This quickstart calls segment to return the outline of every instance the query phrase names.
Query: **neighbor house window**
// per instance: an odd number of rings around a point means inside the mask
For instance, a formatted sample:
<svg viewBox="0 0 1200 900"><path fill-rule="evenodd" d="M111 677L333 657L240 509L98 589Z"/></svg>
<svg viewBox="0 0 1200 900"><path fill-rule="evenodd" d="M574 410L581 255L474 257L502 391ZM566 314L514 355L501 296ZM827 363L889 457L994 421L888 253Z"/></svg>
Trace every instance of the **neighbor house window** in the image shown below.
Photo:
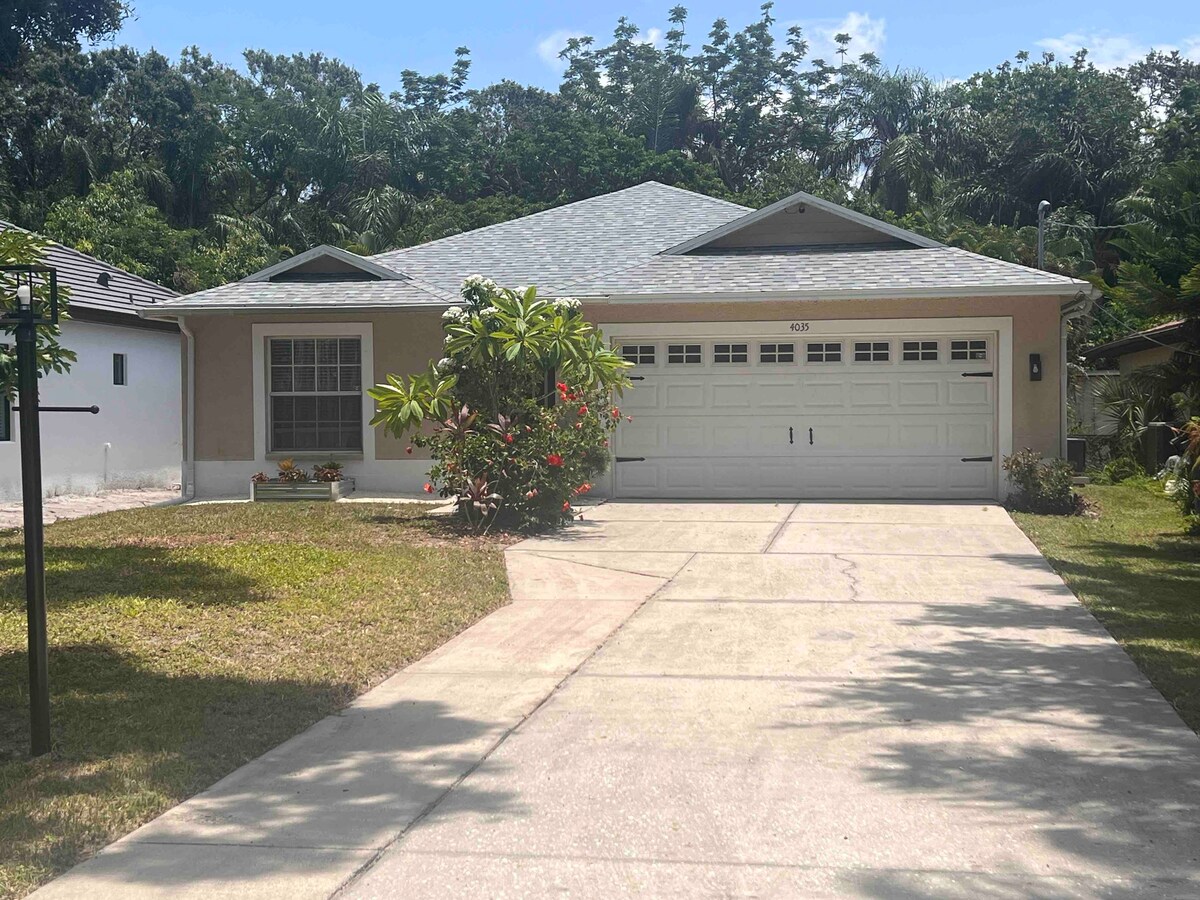
<svg viewBox="0 0 1200 900"><path fill-rule="evenodd" d="M621 349L623 358L627 361L636 365L654 365L655 361L655 345L623 345Z"/></svg>
<svg viewBox="0 0 1200 900"><path fill-rule="evenodd" d="M748 363L748 344L741 343L739 344L714 344L713 362L719 364Z"/></svg>
<svg viewBox="0 0 1200 900"><path fill-rule="evenodd" d="M859 362L888 362L890 348L888 342L854 342L854 361Z"/></svg>
<svg viewBox="0 0 1200 900"><path fill-rule="evenodd" d="M987 341L983 339L973 339L969 340L951 340L951 359L956 361L961 360L987 360Z"/></svg>
<svg viewBox="0 0 1200 900"><path fill-rule="evenodd" d="M807 343L807 361L811 363L834 362L840 362L842 354L842 344L838 342L827 342L823 343Z"/></svg>
<svg viewBox="0 0 1200 900"><path fill-rule="evenodd" d="M759 345L760 363L765 364L794 363L794 343L770 343Z"/></svg>
<svg viewBox="0 0 1200 900"><path fill-rule="evenodd" d="M667 364L701 364L703 360L702 355L702 344L669 344L667 350Z"/></svg>
<svg viewBox="0 0 1200 900"><path fill-rule="evenodd" d="M902 345L902 361L938 361L938 348L937 340L927 341L904 341Z"/></svg>
<svg viewBox="0 0 1200 900"><path fill-rule="evenodd" d="M113 353L113 385L123 386L127 384L127 361L126 354L122 353Z"/></svg>
<svg viewBox="0 0 1200 900"><path fill-rule="evenodd" d="M360 337L269 338L269 393L270 449L275 452L322 451L361 451L363 447L362 390L362 350Z"/></svg>

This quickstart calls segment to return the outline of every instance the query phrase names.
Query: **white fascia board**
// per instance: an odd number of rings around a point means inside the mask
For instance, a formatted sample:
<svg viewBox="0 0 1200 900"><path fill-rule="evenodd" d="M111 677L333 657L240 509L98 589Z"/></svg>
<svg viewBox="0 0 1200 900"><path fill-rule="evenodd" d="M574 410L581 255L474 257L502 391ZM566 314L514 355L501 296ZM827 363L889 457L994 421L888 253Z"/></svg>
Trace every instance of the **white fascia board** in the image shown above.
<svg viewBox="0 0 1200 900"><path fill-rule="evenodd" d="M310 261L323 256L329 256L361 270L365 273L375 275L382 280L403 280L407 277L395 270L387 268L366 258L334 246L322 244L245 277L240 281L250 283L267 281L274 276L288 271Z"/></svg>
<svg viewBox="0 0 1200 900"><path fill-rule="evenodd" d="M689 252L742 229L797 203L802 203L889 236L925 248L938 248L946 245L908 230L890 224L799 190L791 195L765 207L703 233L682 243L662 251L662 255L679 255Z"/></svg>
<svg viewBox="0 0 1200 900"><path fill-rule="evenodd" d="M933 299L1005 296L1075 296L1094 289L1084 281L1073 284L1013 285L979 286L968 288L923 288L856 290L835 290L825 289L782 291L728 292L706 294L686 293L677 294L667 293L622 295L618 294L594 295L576 294L577 299L588 303L638 304L672 302L711 303L734 301L802 300L821 301L863 299Z"/></svg>

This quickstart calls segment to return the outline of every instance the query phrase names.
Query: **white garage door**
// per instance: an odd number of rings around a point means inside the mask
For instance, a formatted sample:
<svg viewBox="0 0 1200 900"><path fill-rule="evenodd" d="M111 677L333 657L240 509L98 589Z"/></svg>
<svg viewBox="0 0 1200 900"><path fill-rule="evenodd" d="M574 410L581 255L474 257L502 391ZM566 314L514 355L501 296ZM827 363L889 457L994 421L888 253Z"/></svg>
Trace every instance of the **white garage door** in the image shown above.
<svg viewBox="0 0 1200 900"><path fill-rule="evenodd" d="M621 423L615 438L614 492L617 497L914 498L988 498L996 496L997 417L996 334L838 334L824 326L819 337L640 338L620 337L621 353L634 364L634 386L621 404L634 421Z"/></svg>

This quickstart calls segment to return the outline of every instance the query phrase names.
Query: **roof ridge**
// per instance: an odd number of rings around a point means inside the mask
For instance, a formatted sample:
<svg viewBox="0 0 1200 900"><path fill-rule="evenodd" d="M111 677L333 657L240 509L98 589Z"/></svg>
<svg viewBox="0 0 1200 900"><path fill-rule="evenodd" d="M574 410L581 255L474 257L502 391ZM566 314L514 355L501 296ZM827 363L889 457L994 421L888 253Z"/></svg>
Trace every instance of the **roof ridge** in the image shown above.
<svg viewBox="0 0 1200 900"><path fill-rule="evenodd" d="M631 186L558 205L549 207L530 214L498 222L406 247L384 252L366 257L390 268L394 268L388 262L388 258L399 259L412 250L429 247L467 235L477 235L518 221L525 222L557 211L611 197L651 185L684 193L690 196L725 205L747 212L753 211L730 201L649 179ZM396 271L404 272L397 267Z"/></svg>
<svg viewBox="0 0 1200 900"><path fill-rule="evenodd" d="M24 228L6 220L0 220L0 230L11 228L39 237L61 250L77 256L94 263L108 267L146 285L169 293L173 299L183 296L179 292L90 254L86 253L49 237L40 232Z"/></svg>

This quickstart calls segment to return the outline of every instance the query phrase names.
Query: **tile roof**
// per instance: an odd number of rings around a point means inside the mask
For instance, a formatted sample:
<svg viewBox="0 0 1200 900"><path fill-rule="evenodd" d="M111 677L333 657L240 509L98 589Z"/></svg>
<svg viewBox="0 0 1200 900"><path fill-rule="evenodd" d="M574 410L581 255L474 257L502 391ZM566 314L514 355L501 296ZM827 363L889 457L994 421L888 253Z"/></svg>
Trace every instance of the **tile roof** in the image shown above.
<svg viewBox="0 0 1200 900"><path fill-rule="evenodd" d="M52 242L44 254L43 263L55 267L60 285L66 284L70 289L69 305L137 316L140 309L155 306L180 296L176 292L74 249ZM7 222L0 221L0 231L8 229L26 230ZM107 275L108 285L101 283L101 275Z"/></svg>
<svg viewBox="0 0 1200 900"><path fill-rule="evenodd" d="M1085 282L978 255L961 249L940 247L913 249L823 249L809 252L711 253L655 257L630 267L585 278L566 286L566 292L576 297L780 293L810 293L816 296L882 296L920 293L929 296L965 295L1004 292L1028 293L1045 289L1049 294L1091 289Z"/></svg>
<svg viewBox="0 0 1200 900"><path fill-rule="evenodd" d="M646 259L696 235L735 220L752 211L747 207L656 182L647 183L413 247L374 256L374 261L456 294L464 277L480 273L504 286L536 284L540 291L555 294L571 282Z"/></svg>

